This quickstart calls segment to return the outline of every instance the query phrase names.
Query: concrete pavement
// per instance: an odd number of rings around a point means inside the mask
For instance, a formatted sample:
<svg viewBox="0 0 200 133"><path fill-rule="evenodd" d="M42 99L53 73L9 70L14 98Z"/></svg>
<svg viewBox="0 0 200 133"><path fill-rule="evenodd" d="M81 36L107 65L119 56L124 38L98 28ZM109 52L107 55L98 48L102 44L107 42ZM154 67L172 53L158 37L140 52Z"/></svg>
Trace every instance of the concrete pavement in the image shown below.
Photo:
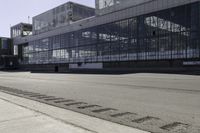
<svg viewBox="0 0 200 133"><path fill-rule="evenodd" d="M123 132L130 133L147 133L147 132L135 129L117 124L94 118L77 113L55 107L30 100L14 96L3 93L0 92L0 115L1 113L0 122L0 133L125 133Z"/></svg>
<svg viewBox="0 0 200 133"><path fill-rule="evenodd" d="M10 103L6 101L0 100L0 108L1 106L0 113L1 114L0 121L0 132L3 133L93 133L90 131L85 130L81 128L80 128L70 125L68 125L57 120L55 120L49 117L37 112L24 108L14 104Z"/></svg>
<svg viewBox="0 0 200 133"><path fill-rule="evenodd" d="M14 73L0 72L0 86L4 86L14 88L21 90L43 94L43 95L59 97L67 99L72 99L79 102L89 103L91 105L99 105L99 106L117 109L123 112L131 112L145 116L152 116L166 121L166 123L170 123L170 121L174 121L176 125L180 125L176 123L182 122L180 123L191 125L200 129L200 101L200 76L185 75L167 74L149 74L145 73L137 74L113 75L105 75L61 74L44 74L36 73L34 74L26 72ZM132 124L131 120L129 124Z"/></svg>

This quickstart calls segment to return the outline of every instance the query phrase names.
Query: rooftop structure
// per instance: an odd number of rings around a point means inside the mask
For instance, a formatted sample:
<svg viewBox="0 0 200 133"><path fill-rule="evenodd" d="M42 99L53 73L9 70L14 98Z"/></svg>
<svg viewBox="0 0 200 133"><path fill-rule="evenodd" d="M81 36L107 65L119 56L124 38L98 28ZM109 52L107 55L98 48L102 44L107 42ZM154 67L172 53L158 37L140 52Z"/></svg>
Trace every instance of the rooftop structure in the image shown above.
<svg viewBox="0 0 200 133"><path fill-rule="evenodd" d="M32 25L27 23L20 23L16 25L11 27L11 38L22 37L28 36L32 35Z"/></svg>
<svg viewBox="0 0 200 133"><path fill-rule="evenodd" d="M94 1L96 2L96 14L98 15L102 15L107 14L109 13L118 11L126 8L135 6L143 4L149 2L154 1L152 0L98 0Z"/></svg>
<svg viewBox="0 0 200 133"><path fill-rule="evenodd" d="M90 7L79 4L72 2L68 2L64 4L50 10L34 17L33 18L33 34L39 34L48 31L64 26L68 25L76 21L96 15L95 14L95 9Z"/></svg>

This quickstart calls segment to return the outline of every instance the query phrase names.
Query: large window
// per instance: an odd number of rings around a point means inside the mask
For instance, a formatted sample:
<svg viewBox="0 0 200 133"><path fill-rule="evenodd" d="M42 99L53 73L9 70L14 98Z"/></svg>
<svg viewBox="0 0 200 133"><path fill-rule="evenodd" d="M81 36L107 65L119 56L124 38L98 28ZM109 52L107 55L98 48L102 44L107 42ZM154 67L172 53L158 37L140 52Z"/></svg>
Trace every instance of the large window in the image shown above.
<svg viewBox="0 0 200 133"><path fill-rule="evenodd" d="M33 20L33 28L34 34L37 34L49 31L50 30L63 26L64 26L71 23L85 18L90 17L95 15L95 9L77 4L72 2L67 2L67 3L57 7L53 9L39 15L34 17ZM15 32L18 33L18 31Z"/></svg>
<svg viewBox="0 0 200 133"><path fill-rule="evenodd" d="M200 12L199 3L190 4L182 6L153 13L127 19L81 30L50 37L30 42L25 51L26 57L29 57L29 63L47 63L90 62L97 62L124 61L163 60L186 59L200 58Z"/></svg>
<svg viewBox="0 0 200 133"><path fill-rule="evenodd" d="M101 9L115 5L114 4L114 0L98 0L99 9Z"/></svg>

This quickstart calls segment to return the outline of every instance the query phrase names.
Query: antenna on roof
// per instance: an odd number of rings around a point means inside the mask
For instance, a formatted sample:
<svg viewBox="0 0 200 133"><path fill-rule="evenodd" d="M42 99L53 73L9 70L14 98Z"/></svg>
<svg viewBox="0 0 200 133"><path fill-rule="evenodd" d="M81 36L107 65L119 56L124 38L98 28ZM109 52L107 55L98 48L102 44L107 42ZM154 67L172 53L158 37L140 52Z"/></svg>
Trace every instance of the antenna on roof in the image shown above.
<svg viewBox="0 0 200 133"><path fill-rule="evenodd" d="M28 23L30 23L30 16L28 16Z"/></svg>

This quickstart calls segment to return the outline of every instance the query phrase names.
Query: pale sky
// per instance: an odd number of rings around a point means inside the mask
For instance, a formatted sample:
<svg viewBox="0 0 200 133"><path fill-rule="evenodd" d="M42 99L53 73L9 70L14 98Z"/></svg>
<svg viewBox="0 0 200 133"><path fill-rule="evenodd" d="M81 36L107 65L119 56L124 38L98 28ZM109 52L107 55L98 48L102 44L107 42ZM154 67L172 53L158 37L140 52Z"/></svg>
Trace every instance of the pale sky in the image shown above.
<svg viewBox="0 0 200 133"><path fill-rule="evenodd" d="M64 3L68 2L69 0L1 0L0 9L0 36L3 37L10 37L10 27L19 23L22 22L28 23L28 16L32 17L31 18L48 10L53 8ZM70 1L94 7L95 3L95 0L71 0ZM32 22L32 19L29 21Z"/></svg>

